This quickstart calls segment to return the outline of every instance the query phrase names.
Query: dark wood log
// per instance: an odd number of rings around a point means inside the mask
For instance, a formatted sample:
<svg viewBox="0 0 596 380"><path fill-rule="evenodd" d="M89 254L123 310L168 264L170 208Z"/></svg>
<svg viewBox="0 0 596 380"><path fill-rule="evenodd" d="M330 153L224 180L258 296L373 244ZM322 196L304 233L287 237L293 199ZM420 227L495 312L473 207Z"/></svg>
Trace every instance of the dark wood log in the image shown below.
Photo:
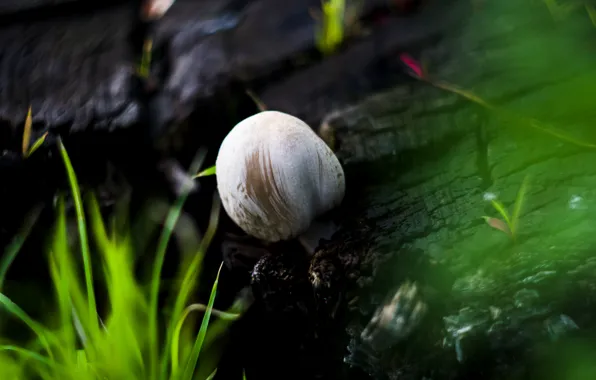
<svg viewBox="0 0 596 380"><path fill-rule="evenodd" d="M541 4L502 1L481 3L442 41L423 50L432 77L469 90L498 108L488 109L454 93L420 81L412 81L335 112L328 120L335 130L341 158L347 171L348 195L343 207L344 228L315 253L309 272L318 303L313 307L325 311L318 327L324 338L313 344L329 354L319 361L321 369L338 354L353 366L352 378L364 378L361 369L374 379L539 378L566 378L581 367L590 377L596 373L589 358L595 331L593 254L595 243L593 221L596 135L592 125L596 87L595 54L587 47L594 42L594 30L587 15L580 10L557 22ZM388 324L380 326L381 349L375 351L361 334L375 313L405 280L415 281L429 311L412 334L400 340L400 327L411 315L413 306L397 303ZM265 96L291 112L307 114L313 109L303 104L319 91L309 84L324 83L331 70L318 78L313 70L306 85L302 73L288 79ZM488 200L495 196L511 209L526 174L530 179L514 244L508 235L487 225L482 216L501 217ZM350 341L340 338L344 327ZM340 67L338 76L349 77ZM278 278L275 269L268 276Z"/></svg>

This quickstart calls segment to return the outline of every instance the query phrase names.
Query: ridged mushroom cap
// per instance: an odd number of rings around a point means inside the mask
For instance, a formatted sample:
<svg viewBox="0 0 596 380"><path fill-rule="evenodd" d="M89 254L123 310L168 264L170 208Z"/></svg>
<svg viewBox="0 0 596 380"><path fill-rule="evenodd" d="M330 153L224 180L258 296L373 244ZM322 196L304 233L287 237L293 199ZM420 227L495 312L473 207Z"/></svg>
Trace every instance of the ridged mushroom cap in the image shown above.
<svg viewBox="0 0 596 380"><path fill-rule="evenodd" d="M249 117L237 124L222 142L216 162L216 174L218 190L225 211L236 224L248 234L269 242L273 242L294 238L307 230L314 218L338 206L343 199L345 192L345 179L343 170L336 156L320 137L303 121L293 116L277 111L264 111Z"/></svg>

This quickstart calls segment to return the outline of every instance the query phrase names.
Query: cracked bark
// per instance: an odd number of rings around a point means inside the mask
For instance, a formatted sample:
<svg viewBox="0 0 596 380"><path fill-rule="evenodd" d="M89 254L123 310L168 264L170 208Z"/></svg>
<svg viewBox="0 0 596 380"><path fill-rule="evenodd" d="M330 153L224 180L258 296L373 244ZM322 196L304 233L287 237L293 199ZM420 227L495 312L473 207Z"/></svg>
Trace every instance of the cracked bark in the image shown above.
<svg viewBox="0 0 596 380"><path fill-rule="evenodd" d="M596 241L592 233L596 170L590 163L596 158L596 150L581 147L532 128L526 120L504 117L428 84L417 82L403 85L339 112L332 122L340 148L338 155L345 164L348 187L343 231L318 251L311 266L328 279L317 291L325 295L346 292L344 303L349 339L346 361L377 379L454 379L468 376L487 378L548 378L569 376L566 370L586 362L561 354L576 344L588 345L594 331L593 251ZM486 2L484 11L473 15L466 26L452 36L457 43L441 42L441 47L453 46L449 59L433 64L434 76L469 89L486 100L526 117L536 118L552 128L586 142L595 140L591 122L594 112L589 100L595 97L596 74L593 54L581 54L573 49L594 39L587 32L590 27L578 14L557 25L538 6L509 2ZM370 354L359 335L388 292L408 279L416 281L425 293L431 311L414 334L387 351ZM519 228L519 242L515 245L501 232L491 228L480 218L484 215L499 216L483 197L492 192L510 208L525 175L531 176ZM556 65L574 50L576 55L561 68ZM432 46L425 53L433 56Z"/></svg>

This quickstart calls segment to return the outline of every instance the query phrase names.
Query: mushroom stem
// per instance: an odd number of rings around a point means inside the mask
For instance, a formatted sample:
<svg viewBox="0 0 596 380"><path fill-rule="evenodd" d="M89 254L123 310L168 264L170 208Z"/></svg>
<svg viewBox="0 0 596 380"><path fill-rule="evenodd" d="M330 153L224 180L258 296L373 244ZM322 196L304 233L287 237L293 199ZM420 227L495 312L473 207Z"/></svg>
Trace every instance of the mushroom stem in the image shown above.
<svg viewBox="0 0 596 380"><path fill-rule="evenodd" d="M298 238L298 240L305 249L310 256L314 255L315 251L319 244L321 239L330 240L332 236L339 228L334 222L327 220L314 220L311 224L307 231L301 234Z"/></svg>

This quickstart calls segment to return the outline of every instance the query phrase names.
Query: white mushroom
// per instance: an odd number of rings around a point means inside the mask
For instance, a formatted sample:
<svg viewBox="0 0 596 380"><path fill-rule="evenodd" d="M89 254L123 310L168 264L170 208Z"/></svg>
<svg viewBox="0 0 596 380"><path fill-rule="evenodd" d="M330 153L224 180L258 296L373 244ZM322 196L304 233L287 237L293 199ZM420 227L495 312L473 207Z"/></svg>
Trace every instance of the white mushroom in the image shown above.
<svg viewBox="0 0 596 380"><path fill-rule="evenodd" d="M277 111L264 111L247 118L236 125L222 142L216 162L217 185L224 209L233 221L248 234L267 242L275 242L306 235L315 246L319 239L313 240L313 236L329 235L329 231L321 231L326 224L315 222L315 218L338 206L342 202L345 191L345 179L343 170L336 156L320 137L303 121L293 116ZM312 234L312 228L318 229L318 233ZM316 247L310 247L311 252Z"/></svg>

